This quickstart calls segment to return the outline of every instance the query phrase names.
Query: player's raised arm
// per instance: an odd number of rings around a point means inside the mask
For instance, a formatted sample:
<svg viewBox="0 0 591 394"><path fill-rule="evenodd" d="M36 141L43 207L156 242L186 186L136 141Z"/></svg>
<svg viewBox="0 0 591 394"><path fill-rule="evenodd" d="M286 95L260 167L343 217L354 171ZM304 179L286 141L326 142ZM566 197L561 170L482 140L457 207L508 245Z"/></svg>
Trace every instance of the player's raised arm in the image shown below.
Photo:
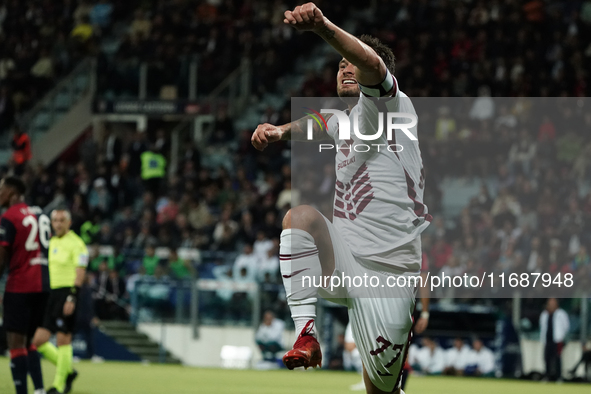
<svg viewBox="0 0 591 394"><path fill-rule="evenodd" d="M355 37L337 26L325 17L317 6L313 3L308 3L297 7L292 11L285 11L285 16L284 23L288 24L301 31L312 31L320 36L346 59L355 66L355 77L359 84L367 86L374 86L382 83L387 75L387 68L383 61L372 48L365 44Z"/></svg>
<svg viewBox="0 0 591 394"><path fill-rule="evenodd" d="M313 119L309 115L295 121L279 126L275 126L267 123L259 125L251 137L251 143L256 149L262 151L271 143L283 140L293 140L304 141L308 140L308 119ZM320 127L317 122L312 122L312 140L316 141L323 140L327 140L331 139L324 128ZM327 122L333 114L322 114L325 121Z"/></svg>

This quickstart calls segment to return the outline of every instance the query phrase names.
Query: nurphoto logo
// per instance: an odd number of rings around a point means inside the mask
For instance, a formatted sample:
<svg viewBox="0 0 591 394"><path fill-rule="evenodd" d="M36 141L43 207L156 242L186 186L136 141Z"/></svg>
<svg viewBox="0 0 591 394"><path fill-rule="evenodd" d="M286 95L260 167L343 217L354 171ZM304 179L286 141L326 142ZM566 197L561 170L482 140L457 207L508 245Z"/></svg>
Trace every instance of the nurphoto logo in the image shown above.
<svg viewBox="0 0 591 394"><path fill-rule="evenodd" d="M417 141L417 138L408 130L418 124L418 117L414 114L399 112L388 112L386 113L378 112L378 126L377 131L373 134L363 134L360 130L358 112L355 112L353 118L353 132L360 140L367 141L373 141L382 137L384 130L384 119L385 119L387 138L388 141L392 140L393 130L398 129L402 131L410 140ZM339 132L339 140L351 140L351 126L349 116L344 111L333 109L321 109L321 113L306 107L313 113L308 113L311 117L307 122L307 140L313 140L313 120L322 128L329 129L325 119L321 114L331 114L337 117ZM410 119L410 122L396 123L401 119Z"/></svg>

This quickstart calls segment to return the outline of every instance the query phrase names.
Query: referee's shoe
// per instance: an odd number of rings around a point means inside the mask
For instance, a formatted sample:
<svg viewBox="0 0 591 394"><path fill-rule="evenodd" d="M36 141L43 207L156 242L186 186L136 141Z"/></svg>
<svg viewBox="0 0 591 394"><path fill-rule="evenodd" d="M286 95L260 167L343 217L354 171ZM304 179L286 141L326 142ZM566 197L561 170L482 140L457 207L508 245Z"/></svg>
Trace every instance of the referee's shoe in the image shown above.
<svg viewBox="0 0 591 394"><path fill-rule="evenodd" d="M67 375L66 382L64 392L62 393L58 391L55 387L50 388L47 392L47 394L65 394L69 393L71 390L73 381L77 378L78 374L77 370L73 370L73 372Z"/></svg>
<svg viewBox="0 0 591 394"><path fill-rule="evenodd" d="M64 394L68 394L71 390L72 389L72 385L74 381L78 376L78 374L77 370L74 370L70 373L69 373L66 379L65 387L64 390Z"/></svg>

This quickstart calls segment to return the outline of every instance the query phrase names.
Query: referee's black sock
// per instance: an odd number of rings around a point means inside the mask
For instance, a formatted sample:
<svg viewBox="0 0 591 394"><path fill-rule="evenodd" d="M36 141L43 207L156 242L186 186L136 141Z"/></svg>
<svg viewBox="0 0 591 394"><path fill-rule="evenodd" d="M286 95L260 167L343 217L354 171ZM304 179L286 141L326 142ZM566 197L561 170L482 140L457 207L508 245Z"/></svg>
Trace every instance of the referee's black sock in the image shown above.
<svg viewBox="0 0 591 394"><path fill-rule="evenodd" d="M42 389L44 388L43 383L42 371L40 361L40 356L37 349L34 345L30 345L27 356L28 360L28 372L33 382L35 390Z"/></svg>
<svg viewBox="0 0 591 394"><path fill-rule="evenodd" d="M17 349L10 349L10 356L11 358L10 365L14 383L16 390L16 394L27 394L27 352L26 348L21 348Z"/></svg>

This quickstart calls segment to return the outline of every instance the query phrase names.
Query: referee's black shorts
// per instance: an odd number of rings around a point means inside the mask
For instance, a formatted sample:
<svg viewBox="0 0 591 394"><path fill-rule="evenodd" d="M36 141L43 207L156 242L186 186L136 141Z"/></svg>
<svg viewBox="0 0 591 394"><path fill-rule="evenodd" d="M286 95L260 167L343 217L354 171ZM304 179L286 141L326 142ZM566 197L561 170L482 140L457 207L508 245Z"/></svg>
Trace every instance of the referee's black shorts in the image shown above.
<svg viewBox="0 0 591 394"><path fill-rule="evenodd" d="M74 312L68 316L64 316L63 311L64 305L68 296L70 295L71 291L70 287L65 288L61 288L53 289L50 291L42 327L48 330L52 333L60 332L62 333L69 334L74 332L77 309L75 305Z"/></svg>
<svg viewBox="0 0 591 394"><path fill-rule="evenodd" d="M25 293L5 292L3 300L3 307L4 311L3 318L3 324L6 332L13 332L22 334L32 338L37 328L41 326L44 318L46 306L48 299L48 292Z"/></svg>

